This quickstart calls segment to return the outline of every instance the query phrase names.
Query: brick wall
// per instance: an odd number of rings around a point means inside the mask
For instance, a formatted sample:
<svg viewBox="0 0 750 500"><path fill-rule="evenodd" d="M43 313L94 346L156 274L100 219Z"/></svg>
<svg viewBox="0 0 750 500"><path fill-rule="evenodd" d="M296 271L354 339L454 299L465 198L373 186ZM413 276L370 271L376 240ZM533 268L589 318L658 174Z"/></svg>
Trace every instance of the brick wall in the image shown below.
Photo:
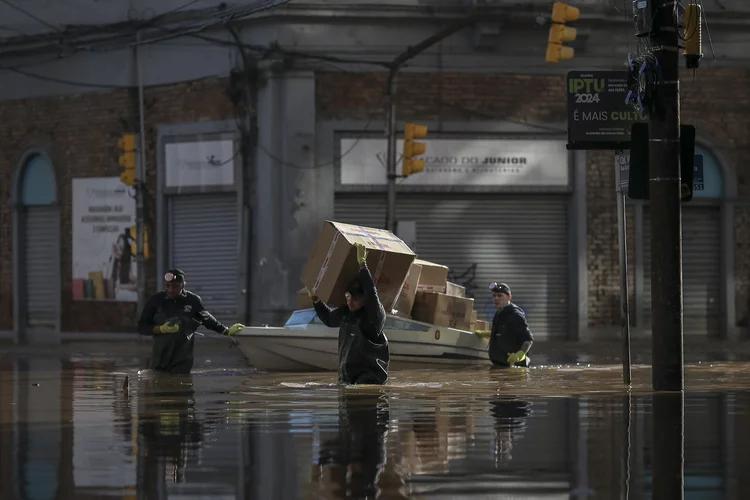
<svg viewBox="0 0 750 500"><path fill-rule="evenodd" d="M397 102L399 119L428 120L506 120L540 124L566 121L565 81L563 76L436 74L408 74L399 77ZM683 78L682 121L696 125L700 133L715 145L715 149L737 172L737 177L724 182L736 182L741 197L750 197L750 100L746 89L750 87L750 72L730 69L701 69L694 80L691 75ZM619 323L619 270L618 263L615 186L613 170L614 154L610 152L590 152L587 171L588 199L589 327L613 326ZM383 119L382 97L386 80L384 74L319 73L317 77L317 107L319 120L354 119L358 120ZM735 224L737 319L747 316L750 296L750 208L737 207ZM633 262L632 210L629 219L630 230L629 259ZM632 301L633 269L631 265L629 276Z"/></svg>
<svg viewBox="0 0 750 500"><path fill-rule="evenodd" d="M78 177L117 176L120 171L116 140L123 132L139 132L137 92L129 90L111 91L0 102L0 115L4 118L0 126L0 176L8 180L13 177L19 158L29 146L42 146L51 156L58 178L59 197L62 203L62 331L134 331L135 303L72 301L71 278L71 179ZM151 88L145 91L145 104L148 168L152 199L155 185L155 127L159 125L229 119L233 116L232 105L226 96L228 80L207 79L188 83ZM12 224L11 189L9 180L0 194L0 330L12 329ZM155 261L148 261L148 290L154 290ZM155 204L149 203L151 220L155 220ZM153 255L158 249L151 242Z"/></svg>

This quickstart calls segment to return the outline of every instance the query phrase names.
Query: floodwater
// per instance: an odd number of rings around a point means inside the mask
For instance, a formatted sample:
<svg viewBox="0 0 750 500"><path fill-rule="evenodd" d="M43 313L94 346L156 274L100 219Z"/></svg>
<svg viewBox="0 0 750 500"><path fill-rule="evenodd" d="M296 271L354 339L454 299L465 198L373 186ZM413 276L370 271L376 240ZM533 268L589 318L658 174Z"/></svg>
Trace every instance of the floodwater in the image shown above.
<svg viewBox="0 0 750 500"><path fill-rule="evenodd" d="M724 499L750 498L750 365L747 347L686 346L685 394L652 394L648 345L634 349L633 382L630 389L622 383L622 368L613 357L616 345L604 354L586 345L567 344L565 349L536 343L533 369L494 370L479 368L438 372L393 372L386 387L338 387L333 373L277 374L258 372L246 366L240 353L219 343L197 342L196 367L192 376L150 377L136 374L147 365L148 343L121 345L109 343L67 345L47 350L0 345L0 498L33 500L114 498L133 499L341 499L345 498L536 499L662 499L683 498Z"/></svg>

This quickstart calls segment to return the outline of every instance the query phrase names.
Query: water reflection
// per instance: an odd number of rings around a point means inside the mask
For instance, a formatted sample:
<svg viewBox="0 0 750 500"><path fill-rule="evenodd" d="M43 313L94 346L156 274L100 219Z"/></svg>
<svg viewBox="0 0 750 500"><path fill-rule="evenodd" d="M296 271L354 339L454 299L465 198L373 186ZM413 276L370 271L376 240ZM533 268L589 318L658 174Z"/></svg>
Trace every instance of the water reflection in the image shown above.
<svg viewBox="0 0 750 500"><path fill-rule="evenodd" d="M371 391L352 388L342 388L339 392L339 421L337 435L323 440L317 462L314 466L311 481L315 488L312 492L314 498L374 498L378 491L378 480L385 464L386 454L385 446L390 417L388 397L381 389Z"/></svg>
<svg viewBox="0 0 750 500"><path fill-rule="evenodd" d="M631 498L742 498L748 485L750 388L750 367L727 363L686 368L686 395L649 394L640 383L651 378L641 366L633 369L634 390L627 393L613 382L622 374L617 366L587 370L568 367L498 372L477 370L449 373L401 372L385 387L341 388L330 374L295 376L244 371L208 370L188 376L134 377L127 360L16 359L0 361L0 499L133 498L304 499L321 498ZM123 391L124 372L131 373L128 389Z"/></svg>

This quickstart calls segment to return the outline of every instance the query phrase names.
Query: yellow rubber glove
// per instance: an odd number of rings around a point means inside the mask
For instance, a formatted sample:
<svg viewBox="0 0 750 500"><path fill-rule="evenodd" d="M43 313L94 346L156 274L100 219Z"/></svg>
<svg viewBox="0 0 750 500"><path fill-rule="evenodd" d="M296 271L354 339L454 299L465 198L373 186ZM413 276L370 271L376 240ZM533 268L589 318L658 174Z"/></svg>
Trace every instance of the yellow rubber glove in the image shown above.
<svg viewBox="0 0 750 500"><path fill-rule="evenodd" d="M491 332L486 330L476 330L475 329L474 334L483 338L488 338L491 336Z"/></svg>
<svg viewBox="0 0 750 500"><path fill-rule="evenodd" d="M508 364L513 365L526 359L526 353L522 350L520 350L514 353L510 353L507 359Z"/></svg>
<svg viewBox="0 0 750 500"><path fill-rule="evenodd" d="M180 329L179 322L173 321L175 320L170 320L160 326L159 331L163 334L170 334L177 333Z"/></svg>
<svg viewBox="0 0 750 500"><path fill-rule="evenodd" d="M306 287L305 286L305 290L306 290L308 295L315 305L320 299L312 292Z"/></svg>
<svg viewBox="0 0 750 500"><path fill-rule="evenodd" d="M236 323L230 327L226 333L226 335L231 336L235 335L236 333L245 328L244 324Z"/></svg>
<svg viewBox="0 0 750 500"><path fill-rule="evenodd" d="M363 245L359 243L355 243L354 245L357 251L357 262L361 265L365 263L367 258L367 252L368 254L367 248Z"/></svg>

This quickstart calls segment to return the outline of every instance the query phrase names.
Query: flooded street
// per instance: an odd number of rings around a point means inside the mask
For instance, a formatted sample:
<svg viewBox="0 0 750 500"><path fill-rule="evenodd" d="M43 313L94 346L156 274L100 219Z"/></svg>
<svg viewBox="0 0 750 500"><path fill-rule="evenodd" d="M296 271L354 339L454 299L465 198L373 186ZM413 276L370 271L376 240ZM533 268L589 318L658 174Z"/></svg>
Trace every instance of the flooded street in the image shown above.
<svg viewBox="0 0 750 500"><path fill-rule="evenodd" d="M679 397L652 395L649 345L634 346L633 384L630 390L622 384L622 369L616 358L618 344L604 350L571 343L555 346L536 343L533 369L494 370L485 368L439 372L394 371L386 387L338 387L334 373L270 374L247 368L240 353L222 343L203 341L196 346L196 369L190 377L137 375L147 364L149 344L69 344L45 351L2 345L0 360L0 499L175 498L252 499L425 498L536 498L665 498L651 493L675 483L670 472L681 452L680 438L671 431L679 420ZM684 411L684 498L714 499L747 498L750 462L750 365L746 347L705 345L686 352ZM652 430L660 437L653 448Z"/></svg>

